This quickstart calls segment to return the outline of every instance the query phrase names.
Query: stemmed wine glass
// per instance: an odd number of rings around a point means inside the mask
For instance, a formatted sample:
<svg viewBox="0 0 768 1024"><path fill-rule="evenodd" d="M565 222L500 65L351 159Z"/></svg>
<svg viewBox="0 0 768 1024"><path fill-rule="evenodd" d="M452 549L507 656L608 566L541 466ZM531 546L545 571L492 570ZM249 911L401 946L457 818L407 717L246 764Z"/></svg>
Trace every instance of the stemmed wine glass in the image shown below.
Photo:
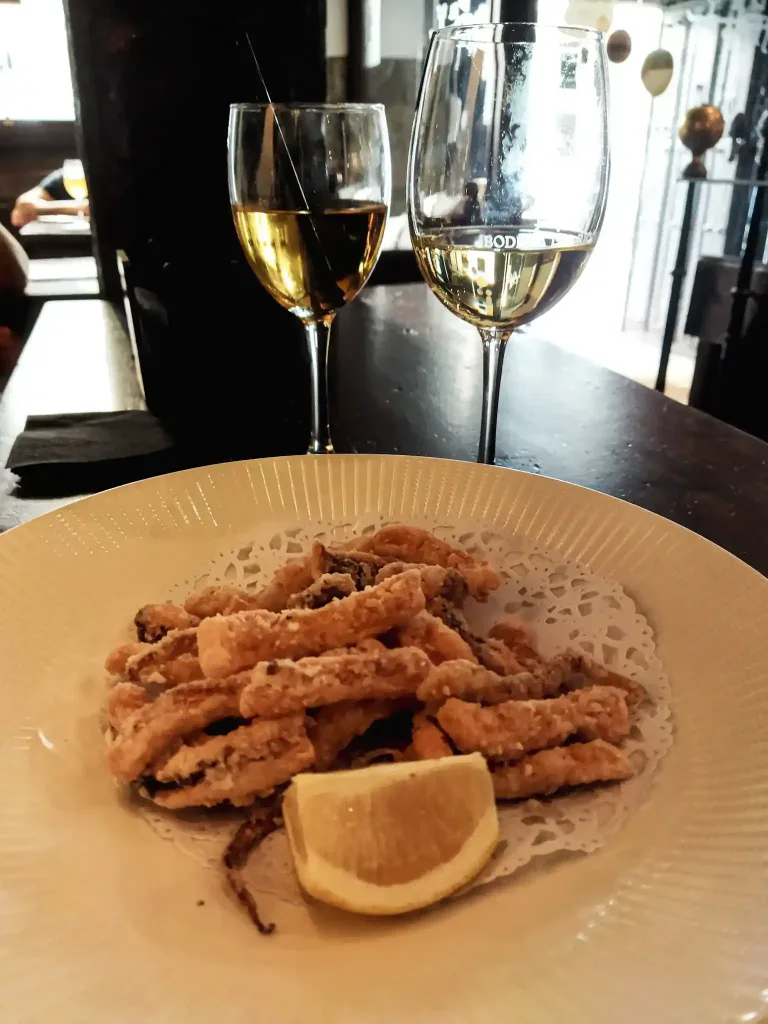
<svg viewBox="0 0 768 1024"><path fill-rule="evenodd" d="M88 188L81 159L65 159L62 166L63 184L68 194L75 200L81 203L88 198ZM85 217L84 210L79 209L77 215L80 219Z"/></svg>
<svg viewBox="0 0 768 1024"><path fill-rule="evenodd" d="M376 263L383 238L391 192L389 143L384 107L377 104L233 104L230 110L228 142L229 184L233 215L239 239L252 270L273 298L303 321L310 360L312 405L310 453L333 453L328 414L327 362L331 324L338 310L361 291Z"/></svg>
<svg viewBox="0 0 768 1024"><path fill-rule="evenodd" d="M412 241L421 272L435 295L453 313L478 328L483 346L484 384L479 462L493 464L499 391L505 345L513 330L549 309L569 290L582 271L597 240L605 208L609 174L606 68L601 34L592 30L531 24L485 24L444 29L432 36L410 146L408 177L408 210Z"/></svg>

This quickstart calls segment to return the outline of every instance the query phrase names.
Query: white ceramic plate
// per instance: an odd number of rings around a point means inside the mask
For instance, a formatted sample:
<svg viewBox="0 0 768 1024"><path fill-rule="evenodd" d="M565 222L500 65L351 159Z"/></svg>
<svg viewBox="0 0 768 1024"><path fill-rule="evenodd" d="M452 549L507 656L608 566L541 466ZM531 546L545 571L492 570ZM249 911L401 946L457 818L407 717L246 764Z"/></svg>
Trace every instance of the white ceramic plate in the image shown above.
<svg viewBox="0 0 768 1024"><path fill-rule="evenodd" d="M768 998L768 581L730 555L682 528L616 499L556 481L496 468L418 458L338 456L235 463L158 478L98 495L41 518L0 537L0 1020L4 1022L276 1022L518 1022L526 1024L755 1021ZM677 738L645 806L601 852L519 872L508 882L408 920L369 921L327 911L281 905L279 934L263 939L222 891L220 879L158 837L142 820L122 806L88 736L95 724L93 667L137 606L187 577L257 522L353 516L373 508L404 522L412 515L485 520L538 539L550 549L621 583L651 621L674 692Z"/></svg>

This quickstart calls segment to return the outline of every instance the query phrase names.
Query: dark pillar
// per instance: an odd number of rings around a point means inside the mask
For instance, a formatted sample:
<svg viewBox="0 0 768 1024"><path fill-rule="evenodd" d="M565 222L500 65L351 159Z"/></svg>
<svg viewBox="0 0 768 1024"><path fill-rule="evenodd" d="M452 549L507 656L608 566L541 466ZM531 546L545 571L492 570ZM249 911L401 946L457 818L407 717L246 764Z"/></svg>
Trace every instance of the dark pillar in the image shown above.
<svg viewBox="0 0 768 1024"><path fill-rule="evenodd" d="M538 0L492 0L491 9L491 22L506 22L535 23L538 19Z"/></svg>
<svg viewBox="0 0 768 1024"><path fill-rule="evenodd" d="M177 432L191 438L200 459L304 450L308 434L308 381L300 325L265 293L245 263L231 220L226 173L226 139L229 103L264 100L245 35L248 31L273 100L325 100L325 0L285 0L268 4L245 0L187 0L183 4L142 0L65 0L84 163L88 174L98 255L107 296L115 302L122 299L115 263L117 249L127 255L139 352L148 402Z"/></svg>

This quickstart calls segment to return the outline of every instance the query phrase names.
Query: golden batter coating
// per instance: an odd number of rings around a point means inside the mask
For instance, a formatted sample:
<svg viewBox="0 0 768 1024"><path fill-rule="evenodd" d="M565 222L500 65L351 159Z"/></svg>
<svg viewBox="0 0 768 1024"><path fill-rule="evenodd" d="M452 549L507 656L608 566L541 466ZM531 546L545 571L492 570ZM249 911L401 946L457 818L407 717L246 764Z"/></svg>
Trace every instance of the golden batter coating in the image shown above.
<svg viewBox="0 0 768 1024"><path fill-rule="evenodd" d="M384 559L365 551L358 551L353 548L339 549L332 549L316 541L313 546L310 558L310 564L313 576L317 578L326 574L343 574L352 576L355 589L361 590L376 583L377 574L386 563Z"/></svg>
<svg viewBox="0 0 768 1024"><path fill-rule="evenodd" d="M424 610L409 620L406 624L395 631L399 644L404 647L417 647L425 652L435 665L459 659L474 661L474 656L468 644L453 630L446 626L442 620Z"/></svg>
<svg viewBox="0 0 768 1024"><path fill-rule="evenodd" d="M334 657L356 653L380 653L386 651L388 648L376 638L368 638L348 647L338 648L322 652L318 657Z"/></svg>
<svg viewBox="0 0 768 1024"><path fill-rule="evenodd" d="M309 719L308 733L315 749L315 766L318 771L326 771L332 766L338 755L357 737L361 735L375 722L388 717L401 706L396 701L378 700L366 700L364 701L344 701L319 708L313 718Z"/></svg>
<svg viewBox="0 0 768 1024"><path fill-rule="evenodd" d="M366 638L374 637L406 622L425 607L418 571L413 570L315 610L289 610L276 615L261 611L246 612L231 616L205 619L197 629L200 662L206 676L221 678L260 662L277 658L299 658L354 644Z"/></svg>
<svg viewBox="0 0 768 1024"><path fill-rule="evenodd" d="M246 610L251 610L261 607L258 596L236 587L222 585L204 587L193 592L185 600L184 607L187 612L201 619L219 615L227 615Z"/></svg>
<svg viewBox="0 0 768 1024"><path fill-rule="evenodd" d="M153 645L148 643L136 642L122 644L115 648L108 654L104 664L105 669L110 673L119 676L124 674L128 660L151 649Z"/></svg>
<svg viewBox="0 0 768 1024"><path fill-rule="evenodd" d="M624 691L629 705L633 707L642 702L648 695L644 687L640 684L599 664L587 656L569 650L563 654L555 656L549 664L553 667L562 664L566 671L570 671L569 687L588 685L592 683L615 687Z"/></svg>
<svg viewBox="0 0 768 1024"><path fill-rule="evenodd" d="M427 703L441 702L451 696L484 704L497 704L510 699L526 700L553 697L596 684L613 686L624 691L628 706L633 707L647 695L641 685L587 661L582 656L566 653L555 657L549 661L542 661L531 671L522 670L506 676L501 676L480 665L462 660L446 662L436 667L419 690L419 699Z"/></svg>
<svg viewBox="0 0 768 1024"><path fill-rule="evenodd" d="M571 737L587 740L600 739L615 743L626 737L629 731L629 719L625 694L614 687L592 686L554 699L525 701L513 700L489 707L450 698L437 712L437 721L459 749L466 753L478 751L491 760L511 760L519 758L529 751L558 746Z"/></svg>
<svg viewBox="0 0 768 1024"><path fill-rule="evenodd" d="M260 591L255 595L259 608L274 612L279 612L286 608L288 600L292 595L308 587L314 579L310 558L302 560L292 561L281 567L276 571L271 581Z"/></svg>
<svg viewBox="0 0 768 1024"><path fill-rule="evenodd" d="M277 719L247 723L223 735L210 736L204 733L189 738L177 749L151 766L142 780L142 793L159 805L171 809L198 806L214 806L225 801L235 806L244 806L265 795L297 773L309 767L314 762L314 749L307 736L303 713Z"/></svg>
<svg viewBox="0 0 768 1024"><path fill-rule="evenodd" d="M441 603L461 610L468 593L468 582L458 569L436 565L416 564L399 561L386 564L377 574L375 582L380 582L390 577L412 569L419 569L422 587L427 605L427 610L432 611L432 603Z"/></svg>
<svg viewBox="0 0 768 1024"><path fill-rule="evenodd" d="M430 670L432 664L423 652L415 648L401 648L380 653L340 655L336 657L308 657L298 661L280 660L260 663L251 672L240 699L239 712L242 717L273 717L304 709L353 700L387 700L413 695Z"/></svg>
<svg viewBox="0 0 768 1024"><path fill-rule="evenodd" d="M172 686L193 681L202 678L203 674L198 657L196 627L184 630L170 632L163 639L128 658L125 664L124 672L128 680L146 685L155 684Z"/></svg>
<svg viewBox="0 0 768 1024"><path fill-rule="evenodd" d="M349 573L323 573L309 587L291 596L287 603L287 608L320 608L336 599L341 599L348 596L356 591L355 581Z"/></svg>
<svg viewBox="0 0 768 1024"><path fill-rule="evenodd" d="M512 675L525 671L525 667L508 647L500 640L477 635L470 627L461 611L453 607L444 605L435 608L433 603L434 610L444 623L460 635L470 648L475 659L485 668L502 676Z"/></svg>
<svg viewBox="0 0 768 1024"><path fill-rule="evenodd" d="M407 752L413 760L424 760L453 756L453 750L441 730L424 712L414 715L412 739Z"/></svg>
<svg viewBox="0 0 768 1024"><path fill-rule="evenodd" d="M562 788L601 782L621 781L631 777L634 773L628 757L624 751L603 740L597 739L590 742L569 744L568 746L552 748L528 755L515 764L497 766L491 769L496 799L519 799L549 795Z"/></svg>
<svg viewBox="0 0 768 1024"><path fill-rule="evenodd" d="M454 660L435 666L417 692L418 699L429 705L442 703L449 697L482 704L499 704L509 700L524 700L539 699L551 695L544 691L542 684L532 673L522 672L507 676L501 676L476 663L465 660Z"/></svg>
<svg viewBox="0 0 768 1024"><path fill-rule="evenodd" d="M386 559L414 563L440 566L457 569L466 579L471 596L479 600L484 600L500 586L501 579L486 561L475 558L466 552L455 548L426 530L417 527L399 524L384 527L376 533L360 539L357 543L360 550L367 551Z"/></svg>
<svg viewBox="0 0 768 1024"><path fill-rule="evenodd" d="M199 618L189 612L182 606L169 602L159 604L151 604L143 606L137 613L134 619L138 641L154 643L160 640L168 633L173 630L182 630L196 626L199 622Z"/></svg>
<svg viewBox="0 0 768 1024"><path fill-rule="evenodd" d="M542 662L542 657L537 651L533 629L516 617L508 616L498 621L489 631L490 638L501 641L523 667L532 671Z"/></svg>
<svg viewBox="0 0 768 1024"><path fill-rule="evenodd" d="M221 719L239 715L240 692L249 679L247 675L223 680L204 680L181 684L166 691L154 700L125 715L119 722L108 747L107 759L110 770L120 781L130 782L142 775L147 766L154 761L177 740L200 731Z"/></svg>
<svg viewBox="0 0 768 1024"><path fill-rule="evenodd" d="M106 703L106 716L109 726L116 731L120 729L127 717L152 701L152 697L146 687L128 682L119 682L109 690Z"/></svg>

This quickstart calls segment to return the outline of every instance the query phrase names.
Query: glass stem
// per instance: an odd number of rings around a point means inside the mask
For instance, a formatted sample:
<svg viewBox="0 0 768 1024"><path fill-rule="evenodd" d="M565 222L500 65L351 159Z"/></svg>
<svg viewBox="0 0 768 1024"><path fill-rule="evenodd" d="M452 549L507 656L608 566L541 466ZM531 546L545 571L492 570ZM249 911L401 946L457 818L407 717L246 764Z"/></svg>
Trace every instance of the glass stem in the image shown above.
<svg viewBox="0 0 768 1024"><path fill-rule="evenodd" d="M510 329L479 329L483 347L483 398L481 422L481 435L477 459L477 463L493 464L495 460L495 452L498 406L504 354L507 341L511 333Z"/></svg>
<svg viewBox="0 0 768 1024"><path fill-rule="evenodd" d="M328 382L327 365L331 328L333 314L322 321L304 323L310 365L311 385L311 439L307 454L325 454L334 452L330 434L329 421Z"/></svg>

